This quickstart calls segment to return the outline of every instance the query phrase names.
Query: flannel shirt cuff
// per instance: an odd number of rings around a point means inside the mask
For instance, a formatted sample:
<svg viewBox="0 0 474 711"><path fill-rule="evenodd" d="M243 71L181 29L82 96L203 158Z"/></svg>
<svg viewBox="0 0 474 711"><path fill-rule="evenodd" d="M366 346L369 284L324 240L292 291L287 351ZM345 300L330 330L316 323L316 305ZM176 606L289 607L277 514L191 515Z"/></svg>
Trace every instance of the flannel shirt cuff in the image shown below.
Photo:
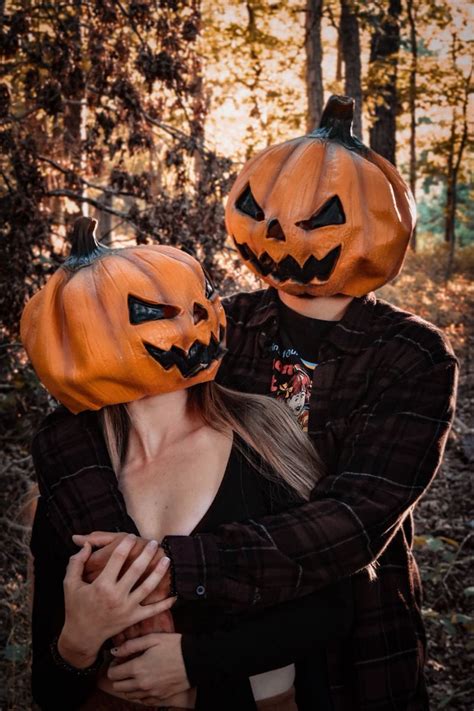
<svg viewBox="0 0 474 711"><path fill-rule="evenodd" d="M162 546L171 560L173 592L180 598L185 600L216 599L222 595L223 576L221 570L220 558L216 540L212 534L200 534L195 536L168 536L163 539Z"/></svg>

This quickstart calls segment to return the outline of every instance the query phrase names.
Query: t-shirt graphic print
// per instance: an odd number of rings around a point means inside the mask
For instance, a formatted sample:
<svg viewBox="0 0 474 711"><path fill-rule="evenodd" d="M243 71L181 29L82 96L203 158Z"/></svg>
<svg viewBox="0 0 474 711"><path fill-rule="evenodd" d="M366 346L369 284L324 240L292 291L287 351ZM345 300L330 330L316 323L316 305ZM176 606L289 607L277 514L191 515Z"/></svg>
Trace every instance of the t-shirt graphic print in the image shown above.
<svg viewBox="0 0 474 711"><path fill-rule="evenodd" d="M270 390L272 396L284 402L294 414L303 431L308 432L309 404L312 382L312 372L316 364L303 360L294 348L281 348L278 343L274 343L271 348L274 355L272 369L272 377Z"/></svg>

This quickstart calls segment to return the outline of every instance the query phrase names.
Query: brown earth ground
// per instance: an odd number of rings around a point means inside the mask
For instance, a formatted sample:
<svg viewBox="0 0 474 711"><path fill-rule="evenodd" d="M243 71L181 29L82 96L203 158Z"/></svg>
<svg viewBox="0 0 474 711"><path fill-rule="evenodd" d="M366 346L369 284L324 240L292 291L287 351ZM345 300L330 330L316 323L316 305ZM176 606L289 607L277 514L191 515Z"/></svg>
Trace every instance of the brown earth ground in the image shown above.
<svg viewBox="0 0 474 711"><path fill-rule="evenodd" d="M446 332L460 360L461 368L457 413L442 468L417 508L416 551L424 582L424 617L429 641L427 673L432 709L469 710L474 708L473 676L474 646L472 635L474 628L474 581L469 578L473 563L474 517L472 509L472 471L474 460L474 423L472 417L474 409L474 285L469 278L474 264L474 254L465 250L458 256L455 274L447 283L444 278L445 252L440 249L432 253L409 257L402 276L395 283L381 290L382 297L435 323ZM25 503L25 497L32 488L33 473L27 445L30 433L28 423L20 422L15 429L1 436L2 450L0 457L0 591L0 711L25 711L32 708L29 690L30 638L29 620L30 614L27 580L29 531L27 523L31 509ZM9 390L22 386L11 380L4 385L0 396L9 397Z"/></svg>

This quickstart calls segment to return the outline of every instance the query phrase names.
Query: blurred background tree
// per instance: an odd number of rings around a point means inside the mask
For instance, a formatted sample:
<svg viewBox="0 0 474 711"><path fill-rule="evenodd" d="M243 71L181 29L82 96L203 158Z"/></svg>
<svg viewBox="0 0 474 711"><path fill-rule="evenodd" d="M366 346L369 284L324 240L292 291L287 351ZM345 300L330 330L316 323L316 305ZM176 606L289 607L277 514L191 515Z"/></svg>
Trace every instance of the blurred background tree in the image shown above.
<svg viewBox="0 0 474 711"><path fill-rule="evenodd" d="M54 3L41 0L9 2L3 9L1 45L5 61L2 68L2 214L3 220L2 263L8 270L9 293L2 290L0 308L10 330L15 328L25 297L49 270L57 267L64 252L64 238L70 224L79 213L98 216L101 236L110 242L112 229L119 236L133 236L138 243L153 240L180 245L200 253L209 264L225 238L222 219L222 201L229 177L230 162L205 149L204 126L207 109L202 77L202 57L196 49L202 25L199 0L153 3L74 0Z"/></svg>
<svg viewBox="0 0 474 711"><path fill-rule="evenodd" d="M293 0L231 0L221 5L207 0L58 0L5 0L0 3L0 51L3 59L0 71L0 367L4 383L0 395L0 427L17 430L25 413L44 412L44 402L31 402L41 392L18 343L19 318L26 299L39 287L67 254L69 226L80 213L98 218L100 237L109 244L155 241L179 245L199 255L224 291L259 283L241 265L224 231L223 202L234 175L245 160L268 144L294 137L317 125L325 99L332 93L347 93L356 97L355 132L400 168L416 195L419 208L418 228L411 247L423 253L445 243L433 261L449 279L456 267L456 249L467 249L474 240L469 158L472 136L469 115L472 81L467 5L446 0Z"/></svg>
<svg viewBox="0 0 474 711"><path fill-rule="evenodd" d="M331 93L348 93L356 99L354 132L399 167L416 196L420 218L403 274L382 290L382 296L435 322L447 332L465 366L454 433L456 452L452 486L457 487L462 467L474 459L474 431L468 422L474 399L472 380L473 285L469 280L474 264L474 215L472 205L472 41L467 2L454 0L230 0L224 3L197 0L0 0L0 442L0 475L6 484L0 492L7 511L32 483L27 447L31 431L52 404L28 365L18 338L19 317L26 299L39 288L67 255L69 226L78 215L87 214L99 220L99 234L107 244L122 245L155 241L185 247L203 260L225 294L237 288L255 288L259 283L241 264L224 230L223 203L234 176L245 160L269 144L300 135L317 125L325 101ZM28 709L29 698L20 676L27 669L28 635L25 619L17 626L26 641L12 643L8 635L25 564L20 540L18 562L4 589L10 603L0 608L7 615L5 651L0 664L8 666L5 700L0 693L1 707ZM459 629L466 621L453 622L452 604L441 572L433 584L440 586L438 629ZM436 521L437 531L450 531L466 498L460 490L456 501ZM440 634L437 650L455 650L457 642ZM437 698L447 707L460 708L440 685ZM462 556L448 572L452 582L464 564ZM12 705L11 685L21 688L19 700ZM452 698L465 698L461 678ZM426 539L433 550L442 545L436 537ZM460 574L455 601L464 595ZM436 566L422 570L429 577ZM452 497L444 492L443 507Z"/></svg>
<svg viewBox="0 0 474 711"><path fill-rule="evenodd" d="M5 381L0 407L10 428L31 405L20 397L36 387L17 342L19 317L25 301L60 264L67 251L69 225L81 213L98 218L100 235L107 244L155 241L179 245L199 255L225 292L240 284L253 286L257 283L240 265L223 228L223 201L236 171L248 157L267 145L300 134L317 123L329 93L348 93L356 98L355 133L399 167L416 194L420 217L412 248L420 251L445 242L448 248L437 256L448 279L455 268L457 249L473 242L469 150L473 142L469 114L472 86L471 43L465 4L442 0L287 0L231 0L223 5L204 0L68 0L7 0L0 4L0 49L3 58L0 80L0 197L1 219L0 266L0 363Z"/></svg>

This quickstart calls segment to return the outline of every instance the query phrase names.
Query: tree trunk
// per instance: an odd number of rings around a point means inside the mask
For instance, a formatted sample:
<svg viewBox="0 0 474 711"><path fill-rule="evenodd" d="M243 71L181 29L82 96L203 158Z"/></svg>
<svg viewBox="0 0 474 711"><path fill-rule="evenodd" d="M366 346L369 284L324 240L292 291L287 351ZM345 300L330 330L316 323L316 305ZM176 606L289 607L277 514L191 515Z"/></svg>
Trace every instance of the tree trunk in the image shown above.
<svg viewBox="0 0 474 711"><path fill-rule="evenodd" d="M64 130L63 145L65 157L68 161L73 172L84 177L85 167L83 146L86 136L86 114L87 110L86 103L85 86L78 77L77 87L73 96L69 96L69 100L65 102L64 117ZM82 58L84 50L84 41L82 23L83 10L82 5L83 0L74 0L74 23L72 31L75 45L74 50L76 65L79 69L82 64ZM81 200L79 208L84 216L89 214L89 205ZM85 191L83 184L79 184L76 190L79 195L83 195Z"/></svg>
<svg viewBox="0 0 474 711"><path fill-rule="evenodd" d="M416 11L413 5L413 0L407 0L407 8L410 33L410 42L411 62L409 80L409 100L410 122L410 140L409 147L410 151L409 166L409 182L411 191L416 200L417 167L416 156L416 105L417 83L418 54L417 45L416 18ZM415 226L411 240L411 247L416 253L417 245L417 235Z"/></svg>
<svg viewBox="0 0 474 711"><path fill-rule="evenodd" d="M370 56L369 60L376 70L377 85L371 89L375 92L376 105L375 110L375 121L370 130L370 147L379 153L395 165L396 161L396 125L397 103L397 74L398 54L400 42L400 33L399 18L401 11L401 0L388 0L388 9L380 18L371 38Z"/></svg>
<svg viewBox="0 0 474 711"><path fill-rule="evenodd" d="M248 85L252 102L252 107L250 113L250 117L258 122L260 135L264 135L266 131L266 126L259 103L259 95L260 79L262 72L262 67L258 51L259 37L257 25L257 15L258 3L254 0L247 0L246 5L248 19L246 35L249 49L251 76ZM246 161L255 153L254 136L251 141L246 140Z"/></svg>
<svg viewBox="0 0 474 711"><path fill-rule="evenodd" d="M453 111L450 141L450 149L448 159L448 171L447 192L445 212L445 241L449 242L450 246L446 274L447 280L450 276L453 268L456 240L455 224L457 200L457 184L459 171L461 164L468 137L468 107L472 74L472 69L466 80L462 109L462 124L460 142L456 153L455 145L456 141L456 129L457 117L455 107Z"/></svg>
<svg viewBox="0 0 474 711"><path fill-rule="evenodd" d="M204 159L205 145L205 119L208 108L208 102L205 92L203 77L201 56L194 45L192 51L192 59L191 63L193 91L192 106L192 116L190 128L195 147L193 153L196 191L200 192L206 189L207 178L206 163ZM193 42L197 42L201 33L202 25L201 0L194 0L191 4L193 14L192 16L197 33L196 39Z"/></svg>
<svg viewBox="0 0 474 711"><path fill-rule="evenodd" d="M336 81L338 82L342 81L343 75L342 70L343 60L343 47L340 26L338 29L337 51L336 66Z"/></svg>
<svg viewBox="0 0 474 711"><path fill-rule="evenodd" d="M324 96L322 72L322 57L321 26L322 10L323 0L307 0L306 5L305 41L306 59L306 67L307 111L307 128L309 132L318 126L322 113L324 100Z"/></svg>
<svg viewBox="0 0 474 711"><path fill-rule="evenodd" d="M355 8L352 0L341 0L340 4L341 8L339 37L341 41L342 51L345 68L345 84L344 91L347 96L351 96L355 101L354 118L353 125L354 133L358 138L362 139L362 98L361 75L361 51L360 44L359 23Z"/></svg>
<svg viewBox="0 0 474 711"><path fill-rule="evenodd" d="M456 138L456 122L457 118L455 109L453 107L453 112L451 126L447 170L447 185L445 211L445 219L444 242L449 243L454 242L454 224L456 203L455 196L454 173L454 157Z"/></svg>
<svg viewBox="0 0 474 711"><path fill-rule="evenodd" d="M97 232L100 240L107 246L111 246L113 239L112 233L113 229L113 217L111 213L107 211L97 210L96 213L95 218L98 222L98 228ZM109 193L104 193L100 201L105 206L111 208L113 207L113 195Z"/></svg>

